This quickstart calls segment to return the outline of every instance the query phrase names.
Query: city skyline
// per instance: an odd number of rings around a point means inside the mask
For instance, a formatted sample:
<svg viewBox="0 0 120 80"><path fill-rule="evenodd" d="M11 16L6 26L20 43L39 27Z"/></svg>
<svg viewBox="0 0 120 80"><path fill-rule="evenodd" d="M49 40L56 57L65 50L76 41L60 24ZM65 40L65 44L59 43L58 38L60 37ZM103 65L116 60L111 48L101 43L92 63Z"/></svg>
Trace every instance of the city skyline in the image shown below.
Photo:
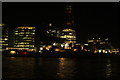
<svg viewBox="0 0 120 80"><path fill-rule="evenodd" d="M119 23L119 3L115 2L108 3L108 2L78 2L18 2L2 2L2 23L0 24L1 30L2 35L0 39L0 50L2 57L2 79L20 79L27 80L31 79L46 80L51 80L55 79L62 80L77 80L83 79L92 80L96 79L116 80L120 78L119 76L120 64L119 62L120 58L120 54Z"/></svg>
<svg viewBox="0 0 120 80"><path fill-rule="evenodd" d="M95 34L98 37L108 37L115 46L119 47L119 41L118 34L119 36L118 29L118 21L119 16L118 9L118 3L72 3L73 7L73 14L75 22L75 27L74 27L77 33L77 36L79 40L79 42L83 42L90 37L94 37ZM49 28L49 23L52 23L54 28L64 28L63 23L64 25L65 7L66 3L3 3L3 23L5 23L11 26L12 27L17 27L25 25L27 26L32 25L32 26L36 26L40 31L45 30Z"/></svg>

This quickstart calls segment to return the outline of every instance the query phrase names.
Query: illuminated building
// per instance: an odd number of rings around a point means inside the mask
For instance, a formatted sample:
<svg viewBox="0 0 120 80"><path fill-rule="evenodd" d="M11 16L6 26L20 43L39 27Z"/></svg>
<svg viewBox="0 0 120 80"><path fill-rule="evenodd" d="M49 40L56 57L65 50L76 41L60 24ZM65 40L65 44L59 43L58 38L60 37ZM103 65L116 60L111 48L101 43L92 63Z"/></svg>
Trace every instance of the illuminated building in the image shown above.
<svg viewBox="0 0 120 80"><path fill-rule="evenodd" d="M74 45L76 42L76 37L75 30L71 29L63 29L61 33L60 39L61 38L67 39L65 41L65 49L71 49L69 48L74 47Z"/></svg>
<svg viewBox="0 0 120 80"><path fill-rule="evenodd" d="M47 35L47 37L51 39L51 44L54 46L60 47L63 42L63 40L64 39L60 38L61 34L61 29L59 28L53 28L52 24L50 22L49 27L51 28L46 31Z"/></svg>
<svg viewBox="0 0 120 80"><path fill-rule="evenodd" d="M15 37L14 48L26 49L30 49L33 50L34 49L35 39L35 27L30 27L27 26L23 27L18 27L16 28L14 34L15 32Z"/></svg>
<svg viewBox="0 0 120 80"><path fill-rule="evenodd" d="M72 28L74 28L74 20L72 12L72 7L71 3L67 3L66 7L65 8L65 16L64 29L62 29L60 38L62 38L67 39L64 41L65 43L64 47L65 45L65 49L72 49L70 48L74 47L74 45L76 42L76 31Z"/></svg>
<svg viewBox="0 0 120 80"><path fill-rule="evenodd" d="M50 29L46 31L47 35L47 36L51 37L55 37L60 38L61 29L57 28L51 28L53 27L51 22L49 25Z"/></svg>
<svg viewBox="0 0 120 80"><path fill-rule="evenodd" d="M108 38L107 38L104 40L100 38L91 38L87 40L87 44L84 44L84 50L85 48L88 52L88 50L95 53L111 53L111 52L113 48L113 46L108 42Z"/></svg>
<svg viewBox="0 0 120 80"><path fill-rule="evenodd" d="M0 46L2 46L1 49L3 51L7 49L5 48L12 47L13 47L14 43L14 29L9 26L10 25L3 24L1 25L0 26L2 29L1 28L2 32L2 37L0 39Z"/></svg>
<svg viewBox="0 0 120 80"><path fill-rule="evenodd" d="M74 28L74 20L72 12L72 7L71 3L67 3L67 5L65 7L65 17L64 28L58 29L60 28L53 28L51 27L52 25L50 22L49 27L50 27L52 28L47 31L47 34L49 37L53 37L54 39L55 40L55 38L59 38L57 39L56 40L56 41L53 41L53 46L56 45L58 45L65 49L69 49L73 48L75 43L76 43L76 31L72 28Z"/></svg>
<svg viewBox="0 0 120 80"><path fill-rule="evenodd" d="M0 49L1 47L0 51L7 49L5 48L8 47L8 35L9 31L8 33L9 29L8 26L7 28L5 24L0 24L0 27L2 31L2 34L0 38Z"/></svg>
<svg viewBox="0 0 120 80"><path fill-rule="evenodd" d="M46 31L48 37L58 37L59 39L60 35L60 29L58 28L51 28L53 27L51 22L49 25L50 29Z"/></svg>

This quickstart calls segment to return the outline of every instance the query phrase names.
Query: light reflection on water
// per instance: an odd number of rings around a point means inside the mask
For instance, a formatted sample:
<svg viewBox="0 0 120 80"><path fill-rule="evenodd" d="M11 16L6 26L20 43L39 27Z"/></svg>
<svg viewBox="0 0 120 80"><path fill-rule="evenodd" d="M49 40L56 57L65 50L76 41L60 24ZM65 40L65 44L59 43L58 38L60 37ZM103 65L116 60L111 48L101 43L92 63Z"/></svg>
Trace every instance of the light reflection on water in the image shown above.
<svg viewBox="0 0 120 80"><path fill-rule="evenodd" d="M12 60L15 60L17 58L13 57L9 57L11 61Z"/></svg>
<svg viewBox="0 0 120 80"><path fill-rule="evenodd" d="M111 61L112 60L108 59L106 64L105 73L105 78L111 78L112 74L112 68Z"/></svg>
<svg viewBox="0 0 120 80"><path fill-rule="evenodd" d="M3 60L3 77L6 78L31 78L29 79L34 78L41 79L45 80L50 79L69 80L80 79L85 77L87 79L96 79L96 80L100 78L104 78L108 79L113 78L119 78L119 72L120 68L119 61L115 60L107 59L87 59L69 58L31 58L23 57L25 58L19 57L4 57Z"/></svg>
<svg viewBox="0 0 120 80"><path fill-rule="evenodd" d="M57 74L60 79L64 80L68 79L70 79L68 80L73 79L74 74L75 70L74 72L75 66L75 62L72 60L70 60L66 58L59 58L58 74L57 72Z"/></svg>

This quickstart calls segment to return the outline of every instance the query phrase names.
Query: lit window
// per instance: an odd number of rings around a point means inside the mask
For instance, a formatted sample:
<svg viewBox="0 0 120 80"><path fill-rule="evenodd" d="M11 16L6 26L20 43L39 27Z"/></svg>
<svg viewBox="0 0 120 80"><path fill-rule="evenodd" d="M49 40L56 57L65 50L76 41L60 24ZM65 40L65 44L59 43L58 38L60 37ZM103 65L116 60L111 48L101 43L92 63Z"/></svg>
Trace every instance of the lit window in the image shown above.
<svg viewBox="0 0 120 80"><path fill-rule="evenodd" d="M15 33L15 35L18 35L18 33Z"/></svg>
<svg viewBox="0 0 120 80"><path fill-rule="evenodd" d="M3 39L6 40L8 40L8 38Z"/></svg>
<svg viewBox="0 0 120 80"><path fill-rule="evenodd" d="M72 33L68 33L71 35L72 35Z"/></svg>
<svg viewBox="0 0 120 80"><path fill-rule="evenodd" d="M24 34L24 32L20 32L20 34Z"/></svg>
<svg viewBox="0 0 120 80"><path fill-rule="evenodd" d="M49 33L49 31L46 32Z"/></svg>
<svg viewBox="0 0 120 80"><path fill-rule="evenodd" d="M34 34L36 33L31 33Z"/></svg>
<svg viewBox="0 0 120 80"><path fill-rule="evenodd" d="M60 33L58 30L57 33Z"/></svg>
<svg viewBox="0 0 120 80"><path fill-rule="evenodd" d="M77 38L75 36L65 35L63 36L60 37L62 38Z"/></svg>
<svg viewBox="0 0 120 80"><path fill-rule="evenodd" d="M88 42L94 42L94 40L88 40Z"/></svg>
<svg viewBox="0 0 120 80"><path fill-rule="evenodd" d="M56 30L51 31L54 32L56 32Z"/></svg>
<svg viewBox="0 0 120 80"><path fill-rule="evenodd" d="M26 34L30 34L30 32L26 32Z"/></svg>
<svg viewBox="0 0 120 80"><path fill-rule="evenodd" d="M50 26L52 26L51 22L49 25Z"/></svg>
<svg viewBox="0 0 120 80"><path fill-rule="evenodd" d="M10 51L10 54L16 54L16 52L14 51Z"/></svg>
<svg viewBox="0 0 120 80"><path fill-rule="evenodd" d="M99 53L103 52L101 51L103 50L98 50Z"/></svg>

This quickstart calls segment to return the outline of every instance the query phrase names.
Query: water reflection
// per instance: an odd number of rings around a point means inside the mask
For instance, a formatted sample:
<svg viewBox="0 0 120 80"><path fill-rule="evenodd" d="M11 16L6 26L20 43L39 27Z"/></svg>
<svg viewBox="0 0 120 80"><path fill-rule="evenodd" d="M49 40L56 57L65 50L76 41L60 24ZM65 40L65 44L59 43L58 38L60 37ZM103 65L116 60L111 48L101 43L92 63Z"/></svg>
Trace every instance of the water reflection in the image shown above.
<svg viewBox="0 0 120 80"><path fill-rule="evenodd" d="M118 59L107 59L109 58L101 59L86 59L68 58L40 58L22 57L3 57L3 74L2 72L3 78L10 78L12 80L13 80L12 78L23 78L28 79L47 80L51 80L55 79L60 80L79 80L84 78L84 80L86 79L89 80L100 80L98 79L104 80L102 79L106 78L106 80L117 80L114 78L119 78L120 70L119 71L120 64Z"/></svg>
<svg viewBox="0 0 120 80"><path fill-rule="evenodd" d="M41 72L40 74L41 69L40 66L40 62L39 58L34 58L34 62L33 66L35 67L33 68L34 76L33 74L34 78L41 78Z"/></svg>
<svg viewBox="0 0 120 80"><path fill-rule="evenodd" d="M17 58L13 57L9 57L11 61L12 60L15 60Z"/></svg>
<svg viewBox="0 0 120 80"><path fill-rule="evenodd" d="M74 61L69 59L70 58L59 58L59 62L58 71L57 76L58 74L59 79L66 80L67 79L71 80L70 79L72 80L74 77L73 73L74 74L75 74L75 70L74 72L75 66L75 62Z"/></svg>
<svg viewBox="0 0 120 80"><path fill-rule="evenodd" d="M105 78L111 78L112 74L112 68L111 70L112 65L111 64L111 60L109 59L108 58L105 70Z"/></svg>

